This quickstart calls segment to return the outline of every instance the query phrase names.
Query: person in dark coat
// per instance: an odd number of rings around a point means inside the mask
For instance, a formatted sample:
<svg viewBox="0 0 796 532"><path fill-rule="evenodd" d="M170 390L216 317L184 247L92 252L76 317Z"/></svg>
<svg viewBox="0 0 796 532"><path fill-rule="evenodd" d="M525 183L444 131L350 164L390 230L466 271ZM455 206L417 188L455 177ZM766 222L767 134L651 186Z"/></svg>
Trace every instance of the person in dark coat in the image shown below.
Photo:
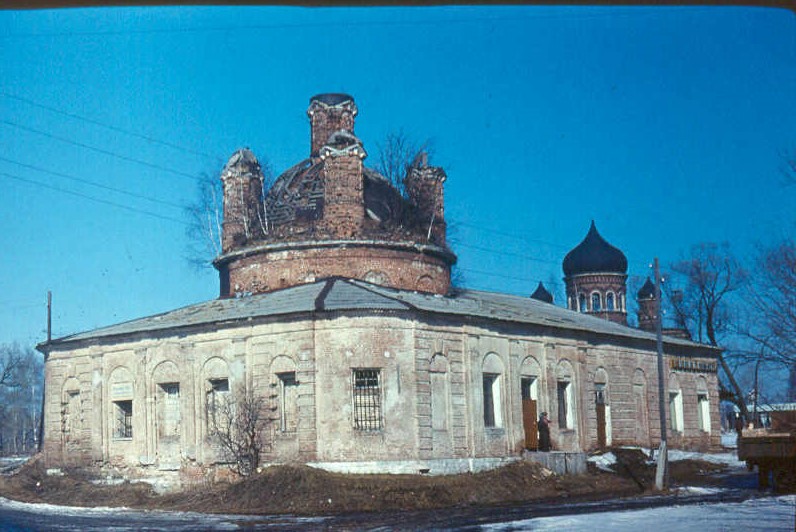
<svg viewBox="0 0 796 532"><path fill-rule="evenodd" d="M550 423L547 412L543 412L538 422L539 442L539 451L548 452L551 450L550 432Z"/></svg>

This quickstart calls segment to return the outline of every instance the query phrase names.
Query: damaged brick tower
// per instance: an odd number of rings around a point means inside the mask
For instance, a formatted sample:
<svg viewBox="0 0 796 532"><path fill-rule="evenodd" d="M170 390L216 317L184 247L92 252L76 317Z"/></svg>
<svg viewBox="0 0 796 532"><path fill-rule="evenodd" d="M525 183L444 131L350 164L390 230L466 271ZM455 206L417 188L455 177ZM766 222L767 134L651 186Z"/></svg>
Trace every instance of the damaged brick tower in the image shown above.
<svg viewBox="0 0 796 532"><path fill-rule="evenodd" d="M263 176L255 156L248 150L240 150L232 156L222 172L224 188L224 216L221 255L213 261L220 274L221 298L276 290L333 276L357 279L392 287L446 295L450 288L450 270L457 257L447 248L443 184L447 176L442 168L429 166L425 153L419 153L406 172L404 197L383 175L363 165L367 152L353 131L358 109L352 97L345 94L320 94L312 98L307 112L311 127L310 156L283 173L262 197Z"/></svg>

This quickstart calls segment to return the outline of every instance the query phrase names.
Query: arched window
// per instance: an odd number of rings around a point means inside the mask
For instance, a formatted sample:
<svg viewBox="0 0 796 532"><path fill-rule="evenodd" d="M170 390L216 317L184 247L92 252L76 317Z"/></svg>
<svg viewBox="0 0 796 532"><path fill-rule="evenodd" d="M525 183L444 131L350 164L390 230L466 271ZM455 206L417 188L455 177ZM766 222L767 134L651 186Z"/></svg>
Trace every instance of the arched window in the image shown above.
<svg viewBox="0 0 796 532"><path fill-rule="evenodd" d="M609 311L614 311L616 310L614 293L612 292L608 292L606 296L606 310Z"/></svg>
<svg viewBox="0 0 796 532"><path fill-rule="evenodd" d="M578 310L581 312L587 312L587 300L585 295L580 293L579 298L579 306Z"/></svg>
<svg viewBox="0 0 796 532"><path fill-rule="evenodd" d="M601 309L601 298L599 293L595 292L591 294L591 310L594 312L599 312Z"/></svg>

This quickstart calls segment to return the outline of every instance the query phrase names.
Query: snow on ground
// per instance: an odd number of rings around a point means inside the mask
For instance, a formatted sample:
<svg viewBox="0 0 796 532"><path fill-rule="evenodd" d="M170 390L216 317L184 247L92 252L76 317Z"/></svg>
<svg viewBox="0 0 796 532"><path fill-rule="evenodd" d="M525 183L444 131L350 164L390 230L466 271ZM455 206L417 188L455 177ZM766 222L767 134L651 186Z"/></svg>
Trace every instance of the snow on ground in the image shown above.
<svg viewBox="0 0 796 532"><path fill-rule="evenodd" d="M482 530L494 531L515 530L548 530L561 531L578 530L624 532L634 532L651 528L661 531L687 531L698 530L702 532L740 530L793 531L796 527L796 495L780 497L753 499L738 503L719 503L599 513L539 518L482 526Z"/></svg>
<svg viewBox="0 0 796 532"><path fill-rule="evenodd" d="M0 530L37 530L41 529L74 532L109 530L122 531L157 530L183 531L204 530L237 530L262 524L272 528L303 528L319 526L327 518L308 518L288 516L250 516L152 510L135 510L123 507L82 507L62 506L40 503L25 503L11 500L0 497Z"/></svg>
<svg viewBox="0 0 796 532"><path fill-rule="evenodd" d="M737 434L734 430L729 432L722 432L721 437L721 443L722 447L729 449L737 449Z"/></svg>
<svg viewBox="0 0 796 532"><path fill-rule="evenodd" d="M733 469L740 468L745 468L745 462L738 460L735 448L737 435L733 432L729 433L722 433L722 446L728 451L720 453L708 453L685 451L674 449L668 449L668 461L695 460L699 460L716 464L724 464ZM603 454L591 456L587 458L588 461L595 464L599 469L609 472L614 472L611 466L616 463L616 457L612 452L607 452ZM653 456L653 453L648 448L627 446L623 448L640 450L648 456ZM653 463L655 459L650 459L648 463Z"/></svg>
<svg viewBox="0 0 796 532"><path fill-rule="evenodd" d="M595 464L597 468L603 471L610 472L616 472L610 467L616 463L616 456L611 452L607 452L601 455L595 455L587 457L587 461Z"/></svg>

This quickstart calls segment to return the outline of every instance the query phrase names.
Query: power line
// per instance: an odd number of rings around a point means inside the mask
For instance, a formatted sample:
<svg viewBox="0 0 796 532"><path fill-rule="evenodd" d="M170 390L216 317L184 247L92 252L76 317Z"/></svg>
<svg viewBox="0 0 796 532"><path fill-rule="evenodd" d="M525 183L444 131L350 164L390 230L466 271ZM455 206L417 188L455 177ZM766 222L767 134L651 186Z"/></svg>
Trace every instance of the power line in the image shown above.
<svg viewBox="0 0 796 532"><path fill-rule="evenodd" d="M34 133L53 139L87 149L123 160L136 163L145 166L174 174L182 177L186 177L196 181L196 176L191 174L168 168L152 163L131 157L126 156L66 138L53 135L49 133L22 125L8 120L0 119L1 123L26 131Z"/></svg>
<svg viewBox="0 0 796 532"><path fill-rule="evenodd" d="M27 179L17 175L4 172L0 172L0 176L31 184L56 191L100 203L123 209L140 214L146 215L164 220L178 223L183 225L190 226L190 224L178 219L158 214L153 212L140 209L80 193L66 189L32 180Z"/></svg>
<svg viewBox="0 0 796 532"><path fill-rule="evenodd" d="M362 21L342 20L333 22L261 24L175 28L141 29L108 30L104 31L83 31L9 34L2 36L0 40L43 37L68 37L163 34L178 33L190 33L265 30L342 27L377 26L427 25L438 26L442 24L466 24L471 23L490 24L498 22L518 22L551 19L584 19L615 18L621 16L661 16L661 12L634 8L624 11L615 9L595 11L588 13L563 12L547 13L537 13L532 15L458 18L447 18L419 20L378 20ZM688 13L699 13L705 11L698 8L691 8Z"/></svg>
<svg viewBox="0 0 796 532"><path fill-rule="evenodd" d="M206 153L194 150L152 137L121 128L116 126L85 117L36 102L32 100L8 93L4 91L0 91L0 96L19 101L35 107L47 110L54 113L101 127L105 128L112 131L118 132L154 143L162 145L179 151L201 156L215 161L218 158Z"/></svg>
<svg viewBox="0 0 796 532"><path fill-rule="evenodd" d="M101 184L93 181L62 173L49 170L39 167L20 162L0 156L0 161L4 161L10 163L26 168L60 177L82 183L102 189L114 192L136 198L183 210L185 206L174 203L168 201L150 197Z"/></svg>
<svg viewBox="0 0 796 532"><path fill-rule="evenodd" d="M567 249L571 246L566 246L542 240L529 238L527 237L487 228L472 224L454 221L452 224L454 228L458 226L468 227L480 231L499 235L524 241L542 244L563 249Z"/></svg>
<svg viewBox="0 0 796 532"><path fill-rule="evenodd" d="M528 255L506 251L498 251L493 249L470 245L459 242L455 246L496 254L499 255L512 256L532 261L559 265L559 261L535 258Z"/></svg>
<svg viewBox="0 0 796 532"><path fill-rule="evenodd" d="M511 276L501 274L493 272L489 272L478 270L466 268L459 268L460 271L483 275L502 278L513 280L523 281L538 282L543 282L538 279L534 279L525 277Z"/></svg>

